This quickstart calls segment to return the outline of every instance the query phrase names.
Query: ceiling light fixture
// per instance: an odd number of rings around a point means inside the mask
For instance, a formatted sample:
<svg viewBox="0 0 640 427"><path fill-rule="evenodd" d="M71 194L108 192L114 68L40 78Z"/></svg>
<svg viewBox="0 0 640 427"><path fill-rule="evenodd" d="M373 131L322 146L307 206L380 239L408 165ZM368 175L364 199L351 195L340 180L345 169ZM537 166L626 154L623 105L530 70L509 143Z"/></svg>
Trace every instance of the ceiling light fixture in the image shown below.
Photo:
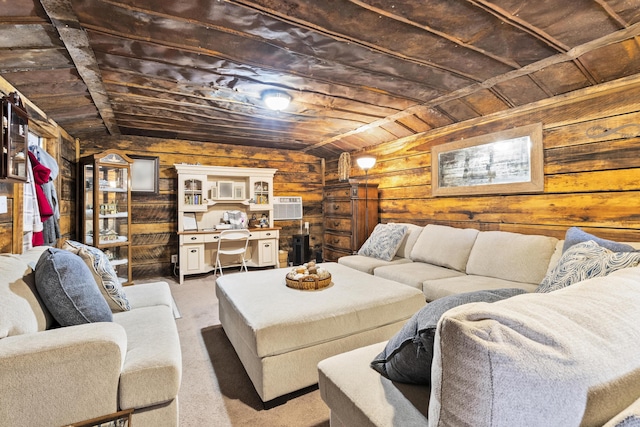
<svg viewBox="0 0 640 427"><path fill-rule="evenodd" d="M281 111L287 108L291 100L291 96L284 92L275 90L265 91L263 95L263 100L268 108L277 111Z"/></svg>

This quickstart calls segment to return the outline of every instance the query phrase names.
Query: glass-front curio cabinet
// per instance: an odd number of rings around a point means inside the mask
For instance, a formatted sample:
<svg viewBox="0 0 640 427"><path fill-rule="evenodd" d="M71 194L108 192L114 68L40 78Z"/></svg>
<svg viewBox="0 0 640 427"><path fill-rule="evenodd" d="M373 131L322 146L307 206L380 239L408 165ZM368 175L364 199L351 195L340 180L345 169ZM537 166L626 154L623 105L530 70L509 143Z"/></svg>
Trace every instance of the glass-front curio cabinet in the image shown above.
<svg viewBox="0 0 640 427"><path fill-rule="evenodd" d="M28 116L20 97L17 93L14 92L9 95L2 98L2 132L0 170L0 178L12 181L23 182L27 179L28 129Z"/></svg>
<svg viewBox="0 0 640 427"><path fill-rule="evenodd" d="M82 205L80 209L80 238L82 243L101 249L106 255L121 281L124 285L132 283L131 250L131 216L130 166L133 161L126 155L115 150L109 150L104 152L84 157L80 160L82 182L79 200Z"/></svg>

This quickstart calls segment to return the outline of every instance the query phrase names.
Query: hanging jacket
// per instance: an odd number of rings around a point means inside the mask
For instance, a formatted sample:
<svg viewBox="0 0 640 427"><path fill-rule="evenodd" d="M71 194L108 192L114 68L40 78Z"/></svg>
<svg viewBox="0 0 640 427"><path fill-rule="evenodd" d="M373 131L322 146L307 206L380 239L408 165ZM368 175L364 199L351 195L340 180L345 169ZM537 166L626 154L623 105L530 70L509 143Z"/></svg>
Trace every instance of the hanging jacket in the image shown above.
<svg viewBox="0 0 640 427"><path fill-rule="evenodd" d="M34 178L36 186L36 196L40 212L41 220L43 221L53 215L53 210L42 188L42 185L48 183L51 170L43 165L41 165L33 153L29 151L29 156L31 163Z"/></svg>
<svg viewBox="0 0 640 427"><path fill-rule="evenodd" d="M51 206L53 211L53 215L43 221L43 245L54 246L61 235L59 225L59 221L60 215L58 198L54 182L58 174L59 168L55 159L43 149L36 145L30 145L28 148L30 152L34 154L41 165L51 170L48 182L41 185L41 187L47 200Z"/></svg>
<svg viewBox="0 0 640 427"><path fill-rule="evenodd" d="M23 239L23 252L35 246L42 245L44 240L42 236L43 228L43 224L40 218L40 214L36 194L36 186L30 161L28 157L27 162L27 168L28 180L23 187L24 191L23 227L24 234Z"/></svg>

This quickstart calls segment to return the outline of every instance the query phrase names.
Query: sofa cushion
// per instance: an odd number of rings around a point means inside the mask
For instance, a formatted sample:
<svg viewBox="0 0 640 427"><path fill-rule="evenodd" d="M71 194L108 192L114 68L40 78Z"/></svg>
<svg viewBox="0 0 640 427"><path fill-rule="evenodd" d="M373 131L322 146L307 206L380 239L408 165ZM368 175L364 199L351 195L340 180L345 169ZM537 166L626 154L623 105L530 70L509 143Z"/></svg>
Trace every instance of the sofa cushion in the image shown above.
<svg viewBox="0 0 640 427"><path fill-rule="evenodd" d="M564 243L564 240L558 240L555 250L550 259L546 274L549 274L551 271L557 264L562 255Z"/></svg>
<svg viewBox="0 0 640 427"><path fill-rule="evenodd" d="M100 291L110 308L114 312L130 310L130 305L121 283L106 254L100 249L77 242L68 239L62 247L80 256L87 265L92 273Z"/></svg>
<svg viewBox="0 0 640 427"><path fill-rule="evenodd" d="M423 289L423 282L426 280L443 278L464 276L464 274L456 270L422 262L412 262L401 264L377 267L373 270L375 276L399 282L421 290Z"/></svg>
<svg viewBox="0 0 640 427"><path fill-rule="evenodd" d="M563 248L563 252L567 250L570 247L578 243L585 242L590 240L595 242L600 246L608 249L614 252L631 252L635 250L633 246L623 243L621 243L597 237L595 235L588 233L577 227L570 227L565 234L565 239Z"/></svg>
<svg viewBox="0 0 640 427"><path fill-rule="evenodd" d="M413 262L409 259L405 258L394 257L391 261L387 261L376 258L355 254L357 255L349 255L338 258L338 263L346 266L369 274L373 274L375 269L379 267L408 263Z"/></svg>
<svg viewBox="0 0 640 427"><path fill-rule="evenodd" d="M465 271L468 258L479 231L474 229L466 229L430 224L429 223L420 234L411 252L411 259L414 261L419 261L456 270L461 272Z"/></svg>
<svg viewBox="0 0 640 427"><path fill-rule="evenodd" d="M173 309L173 304L174 304L169 285L167 282L162 281L156 282L140 283L136 280L136 285L128 287L127 292L127 298L129 301L132 308L133 309L158 305L164 305Z"/></svg>
<svg viewBox="0 0 640 427"><path fill-rule="evenodd" d="M409 259L412 250L418 238L424 227L409 223L398 223L407 227L407 231L405 237L400 245L396 254L397 257L405 258Z"/></svg>
<svg viewBox="0 0 640 427"><path fill-rule="evenodd" d="M320 395L331 410L331 425L365 427L386 426L423 427L428 425L427 416L430 391L429 387L393 382L381 376L367 365L384 347L384 342L359 348L322 360L318 365Z"/></svg>
<svg viewBox="0 0 640 427"><path fill-rule="evenodd" d="M512 281L485 276L469 275L462 275L460 276L437 279L430 279L423 282L423 293L427 301L433 301L447 296L461 293L472 292L483 290L493 290L505 288L517 288L527 292L534 292L539 285Z"/></svg>
<svg viewBox="0 0 640 427"><path fill-rule="evenodd" d="M136 408L141 408L170 401L176 397L181 383L182 369L181 349L176 325L171 308L165 305L155 305L118 313L114 313L113 321L123 327L127 335L127 352L120 379L119 392L119 405L121 409Z"/></svg>
<svg viewBox="0 0 640 427"><path fill-rule="evenodd" d="M43 252L36 266L35 275L36 288L43 301L53 316L61 326L69 326L93 322L112 321L112 313L98 289L92 274L83 260L78 256L68 251L54 248L50 248Z"/></svg>
<svg viewBox="0 0 640 427"><path fill-rule="evenodd" d="M388 261L392 260L404 238L407 230L407 226L390 223L388 224L377 224L371 234L358 251L359 255L372 257Z"/></svg>
<svg viewBox="0 0 640 427"><path fill-rule="evenodd" d="M512 281L538 284L545 276L551 257L554 252L558 239L539 235L526 235L517 233L498 231L484 231L479 233L471 250L466 269L467 274L492 277Z"/></svg>
<svg viewBox="0 0 640 427"><path fill-rule="evenodd" d="M48 325L48 312L39 298L35 285L35 279L33 270L21 256L12 254L0 254L0 338L45 330Z"/></svg>
<svg viewBox="0 0 640 427"><path fill-rule="evenodd" d="M387 378L404 383L421 384L429 385L431 380L431 373L434 339L437 324L440 318L445 312L454 307L473 302L493 302L526 292L524 290L515 288L493 290L485 290L448 296L429 303L414 315L403 327L399 332L390 339L385 348L371 363L371 367Z"/></svg>
<svg viewBox="0 0 640 427"><path fill-rule="evenodd" d="M637 344L640 339L640 323L629 319L640 319L640 269L630 268L613 277L599 277L547 294L524 294L490 304L474 303L455 308L443 315L436 333L432 374L432 389L429 413L429 425L438 426L450 425L491 426L601 426L632 403L640 393L640 359L637 355Z"/></svg>
<svg viewBox="0 0 640 427"><path fill-rule="evenodd" d="M566 287L580 281L594 277L605 276L614 271L629 267L636 267L640 262L640 252L613 252L599 245L593 241L586 241L571 246L563 254L558 263L544 279L535 291L541 293L549 292Z"/></svg>

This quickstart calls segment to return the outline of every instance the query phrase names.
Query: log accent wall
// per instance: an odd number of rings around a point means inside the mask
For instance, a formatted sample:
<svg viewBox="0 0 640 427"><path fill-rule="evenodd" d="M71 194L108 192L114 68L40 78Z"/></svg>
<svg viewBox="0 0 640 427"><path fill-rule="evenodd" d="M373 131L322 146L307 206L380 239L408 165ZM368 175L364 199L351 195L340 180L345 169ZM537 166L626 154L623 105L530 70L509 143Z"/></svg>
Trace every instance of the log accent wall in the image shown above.
<svg viewBox="0 0 640 427"><path fill-rule="evenodd" d="M410 222L422 225L431 223L488 230L500 230L530 234L543 234L563 238L568 227L579 226L601 237L629 241L640 241L640 102L640 78L632 77L517 108L507 113L501 113L449 126L373 147L365 152L377 156L377 163L369 173L369 180L379 184L380 222ZM431 196L431 150L434 146L538 122L543 124L544 170L544 192L535 194L525 194L436 197ZM327 160L327 183L337 180L337 159ZM355 159L364 152L353 152L351 178L364 178L363 172L357 169Z"/></svg>
<svg viewBox="0 0 640 427"><path fill-rule="evenodd" d="M75 238L76 220L75 212L76 184L76 141L36 106L23 96L23 101L29 115L29 130L45 139L44 146L45 150L55 158L59 167L59 175L54 181L59 201L60 218L59 220L61 237L58 241L57 246L61 246L66 239ZM0 196L7 196L8 213L0 214L0 253L22 253L23 213L23 183L11 183L0 179ZM0 77L0 93L7 94L16 90L7 81Z"/></svg>
<svg viewBox="0 0 640 427"><path fill-rule="evenodd" d="M303 197L304 220L310 223L310 245L314 251L322 249L322 209L321 205L324 170L324 161L317 157L292 151L235 146L208 142L193 142L181 140L122 136L80 141L81 156L111 149L121 150L126 154L158 156L160 165L159 180L159 195L132 195L132 267L134 280L147 277L162 276L173 274L170 256L178 253L177 224L177 176L173 165L177 163L198 163L202 165L275 168L274 187L274 196L299 196ZM292 236L299 232L300 222L296 221L276 221L275 225L281 227L280 249L290 251L292 244Z"/></svg>

